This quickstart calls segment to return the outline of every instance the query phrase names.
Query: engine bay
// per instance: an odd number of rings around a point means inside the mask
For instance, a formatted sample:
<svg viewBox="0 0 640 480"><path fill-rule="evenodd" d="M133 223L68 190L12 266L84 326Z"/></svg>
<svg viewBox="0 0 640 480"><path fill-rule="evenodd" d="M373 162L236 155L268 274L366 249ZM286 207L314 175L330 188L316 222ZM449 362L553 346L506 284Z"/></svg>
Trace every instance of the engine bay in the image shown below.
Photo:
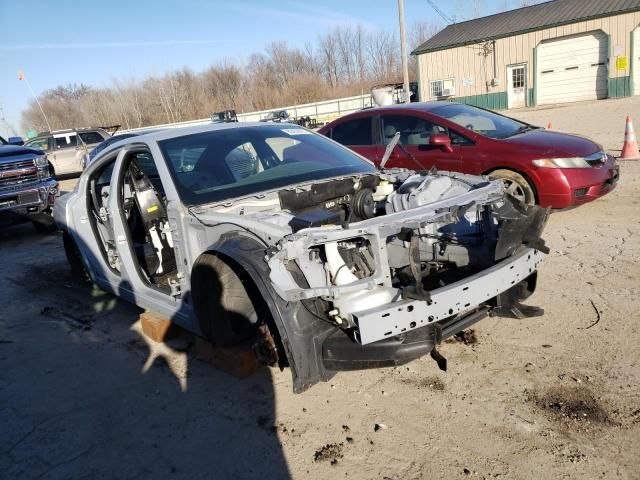
<svg viewBox="0 0 640 480"><path fill-rule="evenodd" d="M405 170L387 170L379 175L317 183L303 188L279 191L277 204L271 200L271 211L244 212L247 216L288 229L291 233L284 236L267 254L273 284L279 295L287 301L299 300L307 310L352 334L355 340L362 340L358 319L362 312L401 302L420 301L430 306L433 292L474 276L496 265L523 248L543 253L549 252L540 236L549 212L537 207L527 207L504 193L501 183L473 176L446 172L417 173ZM450 315L461 315L478 306L463 301L460 308L451 310ZM529 257L526 268L531 273L537 264ZM525 281L523 272L517 279Z"/></svg>

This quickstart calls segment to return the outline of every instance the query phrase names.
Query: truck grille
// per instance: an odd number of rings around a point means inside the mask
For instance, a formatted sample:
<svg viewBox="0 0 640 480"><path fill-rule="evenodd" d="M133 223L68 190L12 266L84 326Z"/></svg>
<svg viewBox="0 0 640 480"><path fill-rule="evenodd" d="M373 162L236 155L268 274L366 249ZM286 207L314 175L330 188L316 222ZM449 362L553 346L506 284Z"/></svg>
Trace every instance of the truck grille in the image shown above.
<svg viewBox="0 0 640 480"><path fill-rule="evenodd" d="M25 183L36 181L38 178L38 172L34 160L23 160L21 161L9 162L0 164L0 187Z"/></svg>

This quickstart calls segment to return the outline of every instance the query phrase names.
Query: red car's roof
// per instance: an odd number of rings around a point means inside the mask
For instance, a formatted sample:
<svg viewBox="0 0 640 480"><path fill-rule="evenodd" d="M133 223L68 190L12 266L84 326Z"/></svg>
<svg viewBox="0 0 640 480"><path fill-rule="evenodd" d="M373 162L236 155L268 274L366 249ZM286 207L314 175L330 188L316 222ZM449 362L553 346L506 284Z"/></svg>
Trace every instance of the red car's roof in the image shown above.
<svg viewBox="0 0 640 480"><path fill-rule="evenodd" d="M397 109L405 109L423 111L429 111L434 109L434 108L452 104L452 102L444 101L430 101L426 102L403 103L371 108L367 110Z"/></svg>
<svg viewBox="0 0 640 480"><path fill-rule="evenodd" d="M442 107L448 105L458 105L456 103L445 101L430 101L428 102L424 102L406 103L375 107L362 109L345 115L329 123L332 123L337 120L342 120L349 117L360 114L368 114L374 112L391 111L395 110L406 111L418 111L429 112L438 107Z"/></svg>

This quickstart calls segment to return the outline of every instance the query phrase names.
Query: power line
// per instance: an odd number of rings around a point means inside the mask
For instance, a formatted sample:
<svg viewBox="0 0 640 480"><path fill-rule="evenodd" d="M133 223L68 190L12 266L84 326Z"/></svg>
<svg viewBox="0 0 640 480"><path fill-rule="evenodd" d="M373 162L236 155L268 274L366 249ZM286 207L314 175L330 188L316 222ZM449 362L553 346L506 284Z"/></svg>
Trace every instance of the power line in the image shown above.
<svg viewBox="0 0 640 480"><path fill-rule="evenodd" d="M447 24L451 24L455 23L452 19L445 14L434 4L433 0L426 0L427 2L432 8Z"/></svg>

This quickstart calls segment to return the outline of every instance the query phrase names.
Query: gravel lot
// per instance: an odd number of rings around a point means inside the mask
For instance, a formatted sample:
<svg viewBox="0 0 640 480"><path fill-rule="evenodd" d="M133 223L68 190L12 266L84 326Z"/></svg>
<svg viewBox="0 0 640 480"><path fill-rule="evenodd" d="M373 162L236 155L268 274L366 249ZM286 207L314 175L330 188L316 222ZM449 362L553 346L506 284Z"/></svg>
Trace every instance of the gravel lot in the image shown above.
<svg viewBox="0 0 640 480"><path fill-rule="evenodd" d="M239 381L194 358L189 340L181 337L169 345L155 344L140 333L138 309L94 288L78 286L70 279L59 234L40 236L28 224L0 231L0 418L0 478L8 478L268 478L354 478L358 479L485 478L640 478L640 327L640 162L622 162L619 188L605 198L580 208L552 214L545 237L553 251L540 271L539 289L528 303L545 307L545 316L523 321L495 318L478 323L464 338L443 345L441 351L449 359L449 372L439 372L431 359L422 359L401 368L339 374L330 383L318 385L300 396L292 393L290 372L265 369L249 379ZM550 121L557 130L578 132L599 141L614 154L621 148L626 113L634 114L640 128L640 97L513 112L513 116L544 126ZM71 190L74 181L64 181L62 189Z"/></svg>

